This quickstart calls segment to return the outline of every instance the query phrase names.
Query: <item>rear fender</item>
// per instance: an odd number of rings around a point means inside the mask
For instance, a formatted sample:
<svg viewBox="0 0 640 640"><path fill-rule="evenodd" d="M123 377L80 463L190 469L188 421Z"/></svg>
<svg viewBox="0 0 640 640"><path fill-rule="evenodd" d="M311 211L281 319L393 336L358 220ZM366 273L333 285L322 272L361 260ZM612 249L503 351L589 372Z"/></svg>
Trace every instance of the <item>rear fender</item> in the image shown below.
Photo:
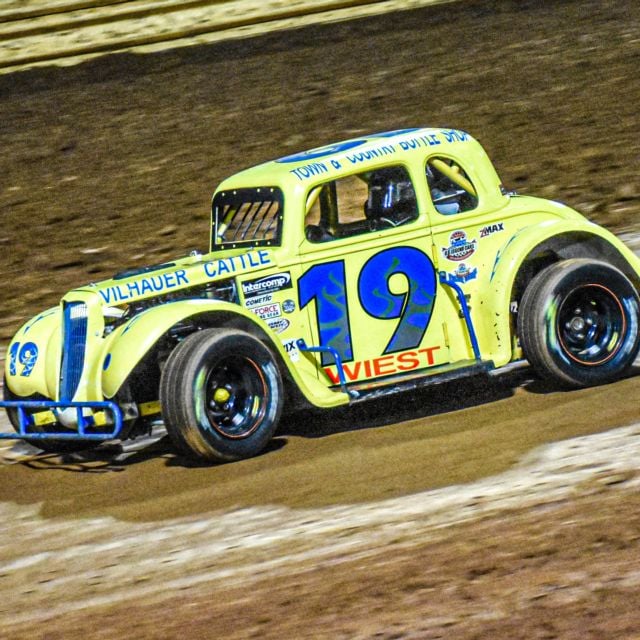
<svg viewBox="0 0 640 640"><path fill-rule="evenodd" d="M587 222L572 220L548 220L538 225L524 227L514 234L497 252L494 264L480 298L482 308L491 310L492 317L482 324L488 329L483 339L490 353L484 356L492 359L497 366L504 365L512 359L514 351L510 306L513 299L517 281L524 265L547 249L561 259L576 257L590 257L609 262L625 273L637 286L640 281L640 259L614 235L605 229Z"/></svg>

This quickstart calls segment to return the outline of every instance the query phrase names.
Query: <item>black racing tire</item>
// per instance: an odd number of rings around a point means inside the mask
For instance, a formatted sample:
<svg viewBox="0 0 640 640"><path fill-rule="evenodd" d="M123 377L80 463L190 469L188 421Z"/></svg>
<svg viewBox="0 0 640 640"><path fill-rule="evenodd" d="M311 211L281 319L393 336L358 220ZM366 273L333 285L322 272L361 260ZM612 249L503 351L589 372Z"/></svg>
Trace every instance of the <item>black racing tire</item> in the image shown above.
<svg viewBox="0 0 640 640"><path fill-rule="evenodd" d="M571 259L552 264L536 275L526 288L518 309L518 332L525 357L541 377L567 388L576 388L608 383L621 377L633 363L640 347L640 301L636 289L623 273L607 263L584 259Z"/></svg>
<svg viewBox="0 0 640 640"><path fill-rule="evenodd" d="M22 440L44 452L51 453L72 453L96 448L101 443L94 440L84 440L80 441L76 440L56 439L22 438ZM46 398L39 396L22 397L15 394L9 389L5 378L3 382L4 392L4 400L8 401L21 400L41 400ZM17 409L6 408L7 415L15 431L19 432L19 421ZM45 433L48 427L32 427L32 429ZM61 430L65 428L55 424L55 430ZM70 429L69 433L74 433Z"/></svg>
<svg viewBox="0 0 640 640"><path fill-rule="evenodd" d="M254 456L264 449L274 434L282 411L284 396L281 375L272 353L262 341L243 331L223 328L201 330L190 335L172 351L163 370L160 385L160 398L163 418L170 438L182 453L209 461L233 461Z"/></svg>

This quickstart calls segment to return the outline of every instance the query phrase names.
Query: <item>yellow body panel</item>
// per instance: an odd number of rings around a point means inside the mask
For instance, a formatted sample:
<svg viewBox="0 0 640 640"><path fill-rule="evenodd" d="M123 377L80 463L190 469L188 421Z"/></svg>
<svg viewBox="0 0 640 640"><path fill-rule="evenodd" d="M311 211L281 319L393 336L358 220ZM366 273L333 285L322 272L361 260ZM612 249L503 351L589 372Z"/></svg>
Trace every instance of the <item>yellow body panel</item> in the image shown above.
<svg viewBox="0 0 640 640"><path fill-rule="evenodd" d="M36 394L51 398L56 397L57 387L57 381L56 374L61 353L61 334L58 307L45 311L26 322L17 332L10 343L7 350L8 356L5 362L5 377L11 389L16 396L27 397ZM33 354L35 349L35 356L32 367L29 367L27 354Z"/></svg>
<svg viewBox="0 0 640 640"><path fill-rule="evenodd" d="M455 291L440 282L441 273L456 282L466 297L482 360L501 366L520 356L515 340L511 306L518 271L541 244L566 236L576 244L598 239L589 256L601 251L637 283L640 279L640 260L611 234L562 204L507 194L481 145L465 132L446 129L408 129L349 140L278 159L238 173L222 182L213 197L253 188L282 192L281 236L254 245L242 242L219 245L228 220L211 237L211 252L137 270L69 292L58 307L41 313L21 327L9 346L5 374L9 389L19 397L38 395L54 399L60 398L64 334L75 330L82 338L82 349L76 348L78 361L64 366L79 378L72 400L113 399L136 366L174 327L197 320L200 326L242 326L265 339L305 398L318 407L333 407L349 401L341 390L334 355L341 357L346 381L361 384L408 374L429 376L445 367L465 366L474 359L473 343ZM362 177L389 166L402 167L411 180L416 202L415 216L405 224L321 242L306 234L308 218L324 187L333 181ZM428 182L428 166L438 168L474 200L473 208L450 214L437 207ZM81 304L82 320L64 319L69 304ZM321 353L303 351L300 340L307 346L332 348ZM145 408L149 413L159 409L156 398ZM247 230L252 223L253 209L247 213ZM466 175L455 165L462 162Z"/></svg>

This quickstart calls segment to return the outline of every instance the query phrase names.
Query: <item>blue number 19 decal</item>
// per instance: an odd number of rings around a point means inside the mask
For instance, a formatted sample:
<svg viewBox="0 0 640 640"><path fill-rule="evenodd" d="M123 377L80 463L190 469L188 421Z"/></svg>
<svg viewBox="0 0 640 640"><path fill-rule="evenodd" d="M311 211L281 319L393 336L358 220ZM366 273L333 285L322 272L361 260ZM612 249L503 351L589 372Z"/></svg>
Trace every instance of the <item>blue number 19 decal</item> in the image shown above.
<svg viewBox="0 0 640 640"><path fill-rule="evenodd" d="M36 344L32 342L26 342L21 347L20 343L15 343L11 346L10 353L10 364L9 369L10 375L17 375L17 363L22 364L23 368L20 375L26 377L30 375L36 363L38 356L38 349Z"/></svg>
<svg viewBox="0 0 640 640"><path fill-rule="evenodd" d="M381 252L372 257L364 266L360 275L358 287L360 301L365 311L373 317L383 319L399 319L396 329L383 353L386 354L415 348L421 343L431 318L436 292L436 279L435 270L429 258L420 250L409 247L398 247ZM393 293L389 286L390 278L397 273L405 277L406 293Z"/></svg>
<svg viewBox="0 0 640 640"><path fill-rule="evenodd" d="M332 347L340 354L342 361L351 361L353 358L347 306L344 261L338 261L312 266L299 280L299 300L301 310L314 298L316 302L316 314L319 331L320 345L327 347ZM333 364L333 358L326 353L322 353L322 366Z"/></svg>
<svg viewBox="0 0 640 640"><path fill-rule="evenodd" d="M431 260L420 250L410 247L394 247L377 253L364 266L358 279L358 294L363 309L374 318L398 320L396 328L385 349L384 354L416 348L421 343L431 318L436 292L436 274ZM353 360L353 353L346 292L346 281L344 261L340 260L313 266L299 279L299 300L301 309L314 299L320 344L337 350L344 363ZM396 273L404 277L403 293L393 293L390 288L390 280ZM322 366L333 364L333 357L322 353Z"/></svg>

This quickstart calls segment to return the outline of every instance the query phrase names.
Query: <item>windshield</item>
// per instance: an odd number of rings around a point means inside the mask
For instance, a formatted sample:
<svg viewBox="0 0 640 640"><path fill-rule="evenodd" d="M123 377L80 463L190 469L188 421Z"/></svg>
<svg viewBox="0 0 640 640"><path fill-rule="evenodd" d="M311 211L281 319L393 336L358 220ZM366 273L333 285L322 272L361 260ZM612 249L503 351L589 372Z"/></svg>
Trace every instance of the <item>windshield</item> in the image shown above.
<svg viewBox="0 0 640 640"><path fill-rule="evenodd" d="M214 198L212 212L213 227L212 232L212 249L222 249L240 246L249 246L272 245L280 243L282 223L283 195L278 187L262 187L260 188L247 188L218 192Z"/></svg>

